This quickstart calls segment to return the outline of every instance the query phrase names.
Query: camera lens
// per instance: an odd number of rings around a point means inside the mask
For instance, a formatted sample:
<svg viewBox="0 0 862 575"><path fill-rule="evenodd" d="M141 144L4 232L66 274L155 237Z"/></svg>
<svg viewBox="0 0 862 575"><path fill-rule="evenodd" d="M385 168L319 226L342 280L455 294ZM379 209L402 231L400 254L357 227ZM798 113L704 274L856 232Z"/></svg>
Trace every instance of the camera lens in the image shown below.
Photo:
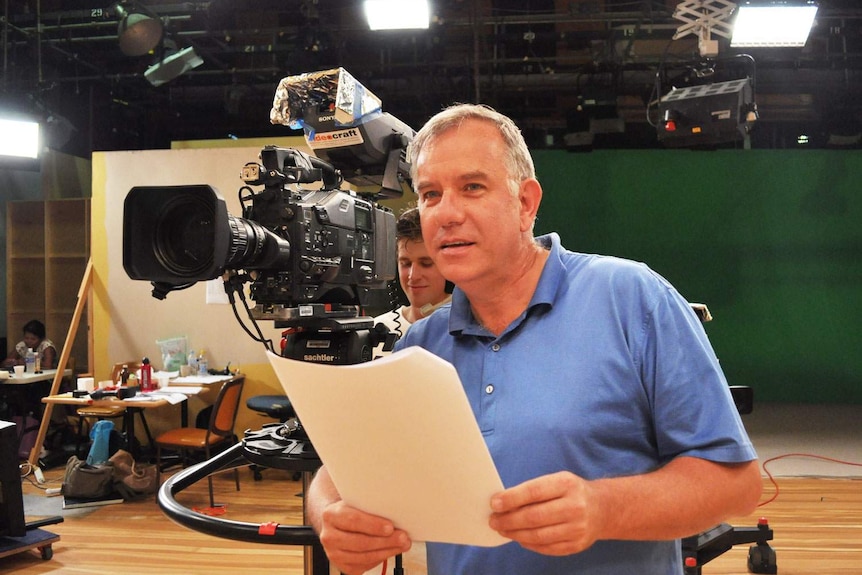
<svg viewBox="0 0 862 575"><path fill-rule="evenodd" d="M213 203L195 195L180 194L170 200L164 207L159 218L155 223L153 252L163 267L172 273L182 277L194 277L208 270L212 265L214 255L213 250L215 235L215 215Z"/></svg>
<svg viewBox="0 0 862 575"><path fill-rule="evenodd" d="M130 278L183 286L198 281L216 278L227 269L290 269L290 245L287 238L277 235L257 222L232 216L227 212L224 200L213 188L203 185L192 186L138 187L131 189L125 200L123 248L123 264Z"/></svg>
<svg viewBox="0 0 862 575"><path fill-rule="evenodd" d="M230 236L225 266L229 267L234 266L240 267L247 266L253 266L263 259L267 251L268 242L273 241L265 228L254 222L240 218L228 216L228 223L230 230Z"/></svg>

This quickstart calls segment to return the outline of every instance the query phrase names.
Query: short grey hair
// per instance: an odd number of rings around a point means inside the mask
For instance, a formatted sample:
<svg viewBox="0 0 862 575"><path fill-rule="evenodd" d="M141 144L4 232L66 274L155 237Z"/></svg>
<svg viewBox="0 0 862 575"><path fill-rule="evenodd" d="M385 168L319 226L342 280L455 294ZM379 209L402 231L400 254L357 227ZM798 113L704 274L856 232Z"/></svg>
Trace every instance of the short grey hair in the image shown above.
<svg viewBox="0 0 862 575"><path fill-rule="evenodd" d="M427 144L437 136L451 128L459 126L464 120L473 119L488 122L497 128L503 139L507 152L506 166L509 177L516 185L526 179L535 178L535 167L527 145L519 128L510 118L483 104L456 104L446 108L431 118L417 133L408 148L408 156L411 161L411 179L415 180L416 174L415 160Z"/></svg>

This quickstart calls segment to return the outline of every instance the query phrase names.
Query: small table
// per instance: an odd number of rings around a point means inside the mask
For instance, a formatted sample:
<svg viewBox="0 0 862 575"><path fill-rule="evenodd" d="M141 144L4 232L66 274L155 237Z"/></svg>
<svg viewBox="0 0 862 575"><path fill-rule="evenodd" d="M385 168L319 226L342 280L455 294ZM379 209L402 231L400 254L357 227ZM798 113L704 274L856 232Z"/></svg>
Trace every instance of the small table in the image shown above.
<svg viewBox="0 0 862 575"><path fill-rule="evenodd" d="M183 397L179 402L181 407L181 427L189 426L188 398L193 395L197 395L207 392L215 383L220 385L236 378L243 378L243 373L234 375L206 376L171 379L168 386L151 393L140 393L131 398L119 399L115 397L108 397L96 400L88 396L74 397L72 393L65 393L46 397L42 399L42 403L79 406L99 405L110 406L121 406L125 408L124 423L127 432L126 445L128 451L135 443L134 414L141 410L158 408L178 403L166 396L165 392L171 394L174 398Z"/></svg>
<svg viewBox="0 0 862 575"><path fill-rule="evenodd" d="M28 408L32 407L34 412L34 416L41 424L41 419L42 411L38 402L34 405L28 404L26 392L35 384L54 380L58 370L54 369L46 369L37 373L29 372L17 377L13 372L8 378L0 380L0 389L14 391L18 411L22 422L19 427L18 434L19 445L26 432L33 431L35 428L29 428L25 425ZM72 375L72 369L65 369L63 372L63 377L68 377ZM35 429L39 428L38 424Z"/></svg>
<svg viewBox="0 0 862 575"><path fill-rule="evenodd" d="M94 400L88 396L76 397L70 392L51 396L43 397L42 402L47 404L81 406L99 405L106 406L121 406L125 409L124 418L124 426L126 430L126 448L131 452L135 442L135 435L134 416L139 410L158 408L175 404L167 398L155 396L149 397L142 395L131 398L119 399L115 397L111 397ZM181 421L183 426L187 425L188 419L187 395L182 394L181 407ZM140 455L133 452L134 457Z"/></svg>
<svg viewBox="0 0 862 575"><path fill-rule="evenodd" d="M53 380L57 372L57 369L47 369L36 373L28 372L18 377L11 371L8 379L0 380L0 384L6 385L7 384L23 385ZM64 377L72 375L72 369L65 369L63 373Z"/></svg>

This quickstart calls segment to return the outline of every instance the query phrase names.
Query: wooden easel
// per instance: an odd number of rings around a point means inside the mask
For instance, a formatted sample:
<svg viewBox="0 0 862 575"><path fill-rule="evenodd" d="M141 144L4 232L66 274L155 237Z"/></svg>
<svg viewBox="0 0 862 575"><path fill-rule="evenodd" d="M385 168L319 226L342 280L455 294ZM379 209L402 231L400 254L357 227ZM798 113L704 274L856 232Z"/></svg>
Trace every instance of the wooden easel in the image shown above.
<svg viewBox="0 0 862 575"><path fill-rule="evenodd" d="M77 295L77 302L60 357L58 361L57 369L49 394L54 396L58 393L71 352L72 345L78 329L83 311L91 290L93 275L92 261L88 260L81 285ZM30 453L28 461L32 468L38 466L38 461L47 433L54 405L48 402L45 406L36 441Z"/></svg>

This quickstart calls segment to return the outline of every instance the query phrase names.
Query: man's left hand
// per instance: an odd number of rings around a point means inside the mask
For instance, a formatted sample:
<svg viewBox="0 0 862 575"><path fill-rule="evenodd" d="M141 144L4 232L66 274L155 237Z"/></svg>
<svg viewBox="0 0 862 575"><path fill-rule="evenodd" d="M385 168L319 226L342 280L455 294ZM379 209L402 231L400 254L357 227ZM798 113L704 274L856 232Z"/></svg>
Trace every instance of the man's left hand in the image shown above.
<svg viewBox="0 0 862 575"><path fill-rule="evenodd" d="M590 486L589 482L569 472L559 472L533 479L494 495L491 500L492 514L490 520L490 526L504 536L516 541L525 548L547 555L568 555L588 549L596 540L599 532L600 512L591 507Z"/></svg>

